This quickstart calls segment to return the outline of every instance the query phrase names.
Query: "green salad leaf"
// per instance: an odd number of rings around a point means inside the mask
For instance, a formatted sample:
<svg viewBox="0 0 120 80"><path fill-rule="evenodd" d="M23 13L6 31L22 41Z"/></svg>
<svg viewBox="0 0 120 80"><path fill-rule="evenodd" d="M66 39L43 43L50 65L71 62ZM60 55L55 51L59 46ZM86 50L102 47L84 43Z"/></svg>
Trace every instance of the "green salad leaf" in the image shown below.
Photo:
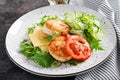
<svg viewBox="0 0 120 80"><path fill-rule="evenodd" d="M89 33L87 29L85 29L84 32L85 35L87 40L90 44L91 48L97 50L104 50L100 44L100 42L101 40L95 38Z"/></svg>
<svg viewBox="0 0 120 80"><path fill-rule="evenodd" d="M31 42L28 40L26 39L22 41L20 45L21 51L20 49L20 53L24 55L29 59L35 62L44 67L48 67L53 66L52 64L56 61L51 55L47 53L42 51L38 48L33 46Z"/></svg>
<svg viewBox="0 0 120 80"><path fill-rule="evenodd" d="M37 47L35 52L36 54L30 58L32 59L32 60L40 65L44 67L50 67L51 65L55 60L50 54L40 51L39 47L38 49Z"/></svg>
<svg viewBox="0 0 120 80"><path fill-rule="evenodd" d="M37 27L34 26L29 28L28 27L27 34L29 34L33 33L35 28Z"/></svg>
<svg viewBox="0 0 120 80"><path fill-rule="evenodd" d="M21 42L20 47L20 52L19 50L20 53L25 55L26 57L30 59L30 58L35 54L31 52L34 52L34 48L32 44L31 44L29 40L25 39Z"/></svg>
<svg viewBox="0 0 120 80"><path fill-rule="evenodd" d="M40 27L39 23L35 23L37 24L34 24L30 27L27 29L27 34L32 34L37 27Z"/></svg>
<svg viewBox="0 0 120 80"><path fill-rule="evenodd" d="M48 20L58 20L60 18L57 16L45 16L47 15L43 16L39 24L42 26L44 26L45 22Z"/></svg>
<svg viewBox="0 0 120 80"><path fill-rule="evenodd" d="M81 15L77 12L71 13L71 14L67 12L64 14L64 20L63 21L68 24L71 28L72 29L79 30L83 29L81 28L85 26L84 25L81 21L80 22L78 17Z"/></svg>
<svg viewBox="0 0 120 80"><path fill-rule="evenodd" d="M76 34L84 37L85 38L86 38L90 45L93 50L103 50L102 46L100 45L101 39L102 35L103 37L103 32L100 28L100 26L99 22L94 15L90 14L87 14L83 12L81 13L77 12L71 13L66 12L64 15L64 19L63 21L69 25L71 29L70 32L72 34Z"/></svg>

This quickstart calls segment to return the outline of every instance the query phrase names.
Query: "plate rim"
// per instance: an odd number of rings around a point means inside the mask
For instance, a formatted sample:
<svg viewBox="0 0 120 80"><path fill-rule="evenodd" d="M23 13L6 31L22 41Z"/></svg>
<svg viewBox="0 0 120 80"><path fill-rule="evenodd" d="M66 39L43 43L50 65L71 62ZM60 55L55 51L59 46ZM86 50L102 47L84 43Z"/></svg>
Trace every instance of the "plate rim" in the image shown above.
<svg viewBox="0 0 120 80"><path fill-rule="evenodd" d="M7 49L6 39L9 31L10 30L12 25L19 19L25 15L29 13L34 11L35 10L46 7L50 7L48 6L42 6L44 7L40 7L30 11L24 14L15 20L10 27L7 32L5 40L5 50L8 56L12 62L20 68L32 74L38 75L39 76L52 77L65 77L76 76L76 75L85 73L95 69L101 65L105 62L108 60L106 59L109 59L113 53L114 49L115 50L117 43L117 34L114 26L111 22L110 24L111 24L115 32L116 42L113 49L111 51L109 55L102 61L98 64L97 64L94 66L85 70L79 72L66 74L61 74L57 75L53 74L55 75L51 74L47 74L35 72L26 68L25 68L15 61L10 55ZM100 13L92 9L87 7L83 7L79 5L76 5L82 8L90 9L91 10L96 12L100 14ZM51 5L54 6L62 6L66 5L73 6L77 6L75 5L65 4L61 4L59 5ZM106 18L107 20L108 21L110 22L111 21L107 19L106 17L101 14L103 18L104 16L105 20Z"/></svg>

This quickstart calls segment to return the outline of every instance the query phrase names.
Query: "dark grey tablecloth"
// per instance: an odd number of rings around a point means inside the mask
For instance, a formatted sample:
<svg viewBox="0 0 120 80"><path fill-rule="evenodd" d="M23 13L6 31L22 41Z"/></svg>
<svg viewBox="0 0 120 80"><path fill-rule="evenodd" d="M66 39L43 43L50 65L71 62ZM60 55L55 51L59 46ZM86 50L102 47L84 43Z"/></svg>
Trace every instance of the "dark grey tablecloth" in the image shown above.
<svg viewBox="0 0 120 80"><path fill-rule="evenodd" d="M49 78L39 76L32 74L29 73L23 70L18 67L13 63L12 62L8 57L6 53L5 44L5 40L6 34L8 30L14 21L24 14L32 10L40 7L49 5L50 4L46 1L48 0L0 0L0 80L74 80L74 77L62 78L51 78L47 77Z"/></svg>

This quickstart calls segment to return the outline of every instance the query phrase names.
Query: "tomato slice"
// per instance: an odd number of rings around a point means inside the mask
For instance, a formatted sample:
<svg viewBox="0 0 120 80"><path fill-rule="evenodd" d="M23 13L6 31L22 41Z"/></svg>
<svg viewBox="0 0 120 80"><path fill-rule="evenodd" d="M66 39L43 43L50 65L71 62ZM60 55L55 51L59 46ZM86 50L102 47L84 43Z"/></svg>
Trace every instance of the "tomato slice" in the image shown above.
<svg viewBox="0 0 120 80"><path fill-rule="evenodd" d="M91 56L92 51L90 47L88 42L82 37L77 35L67 35L67 38L65 46L65 52L74 59L79 60L83 60L83 61L87 59Z"/></svg>

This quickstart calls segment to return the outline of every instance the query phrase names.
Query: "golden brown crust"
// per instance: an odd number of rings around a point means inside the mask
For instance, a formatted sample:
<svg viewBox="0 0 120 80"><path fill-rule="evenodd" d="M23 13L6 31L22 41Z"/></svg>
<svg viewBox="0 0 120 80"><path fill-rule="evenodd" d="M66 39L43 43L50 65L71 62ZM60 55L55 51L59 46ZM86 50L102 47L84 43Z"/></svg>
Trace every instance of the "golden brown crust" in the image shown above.
<svg viewBox="0 0 120 80"><path fill-rule="evenodd" d="M70 30L68 25L63 22L59 20L48 20L48 22L47 20L45 24L48 29L55 31L61 32L61 34L67 34L69 31Z"/></svg>
<svg viewBox="0 0 120 80"><path fill-rule="evenodd" d="M62 62L67 61L71 59L71 57L67 55L64 51L64 49L66 37L62 36L58 36L60 37L56 37L49 45L49 51L52 56L56 59Z"/></svg>

